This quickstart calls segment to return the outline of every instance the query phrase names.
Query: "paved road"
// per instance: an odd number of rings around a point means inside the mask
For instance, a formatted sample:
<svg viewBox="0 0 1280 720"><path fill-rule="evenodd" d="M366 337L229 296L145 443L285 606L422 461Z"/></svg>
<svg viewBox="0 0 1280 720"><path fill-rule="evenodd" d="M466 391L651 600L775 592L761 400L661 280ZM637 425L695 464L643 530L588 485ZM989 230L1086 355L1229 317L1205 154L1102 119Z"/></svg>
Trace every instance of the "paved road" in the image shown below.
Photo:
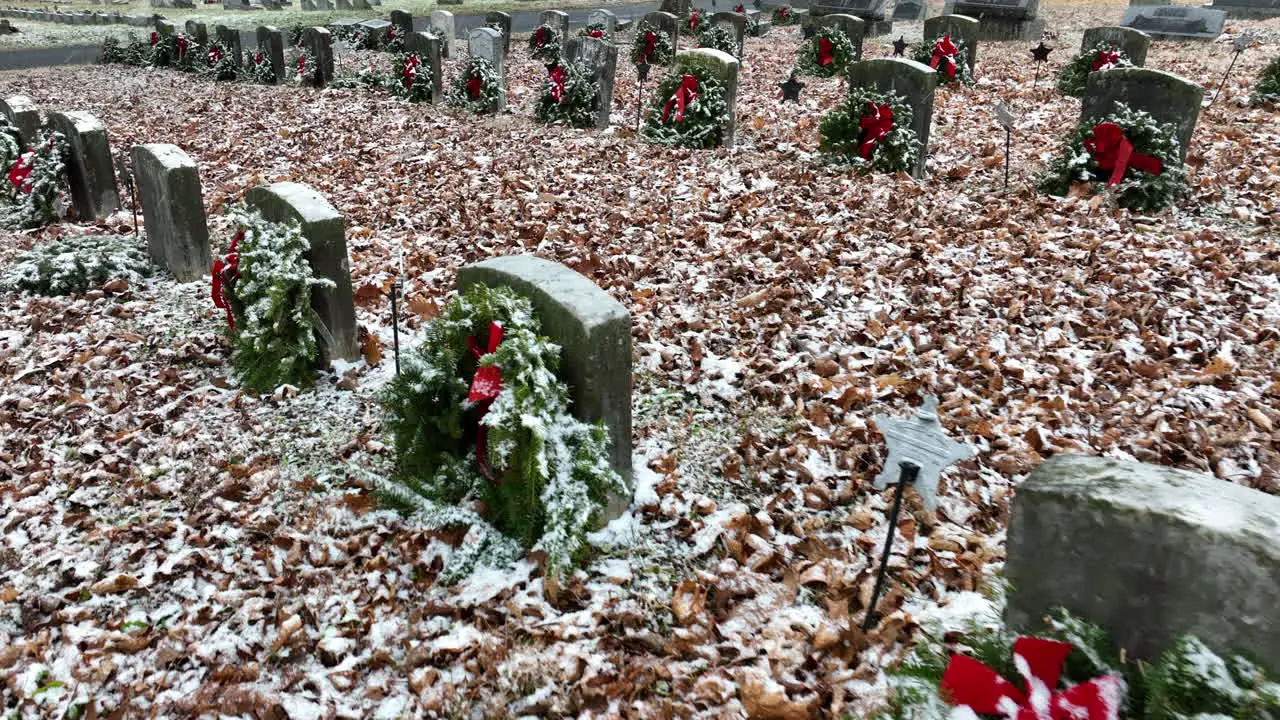
<svg viewBox="0 0 1280 720"><path fill-rule="evenodd" d="M101 56L101 46L76 46L36 49L30 49L0 52L0 70L8 70L47 66L89 64L97 61Z"/></svg>

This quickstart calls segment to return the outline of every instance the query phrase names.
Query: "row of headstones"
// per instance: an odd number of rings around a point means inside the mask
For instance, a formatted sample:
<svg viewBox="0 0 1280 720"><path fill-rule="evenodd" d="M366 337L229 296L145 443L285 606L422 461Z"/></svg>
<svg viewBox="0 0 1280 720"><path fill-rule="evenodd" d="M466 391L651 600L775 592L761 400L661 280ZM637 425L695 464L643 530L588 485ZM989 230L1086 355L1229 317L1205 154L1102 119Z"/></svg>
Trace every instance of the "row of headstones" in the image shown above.
<svg viewBox="0 0 1280 720"><path fill-rule="evenodd" d="M0 9L0 17L67 24L90 25L129 24L139 26L150 25L157 17L153 15L124 15L120 13L88 12L72 12L50 11L11 7Z"/></svg>

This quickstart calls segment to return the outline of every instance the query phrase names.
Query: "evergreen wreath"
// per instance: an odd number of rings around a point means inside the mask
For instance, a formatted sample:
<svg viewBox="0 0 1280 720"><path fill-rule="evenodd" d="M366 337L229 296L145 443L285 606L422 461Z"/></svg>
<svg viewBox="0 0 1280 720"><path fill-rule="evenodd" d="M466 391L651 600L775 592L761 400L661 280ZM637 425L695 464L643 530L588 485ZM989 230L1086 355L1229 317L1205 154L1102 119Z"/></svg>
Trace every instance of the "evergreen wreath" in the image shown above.
<svg viewBox="0 0 1280 720"><path fill-rule="evenodd" d="M408 100L410 103L427 102L432 99L432 85L428 78L422 77L422 59L415 53L408 53L397 57L395 61L398 78L398 82L388 82L387 87L392 89L393 93Z"/></svg>
<svg viewBox="0 0 1280 720"><path fill-rule="evenodd" d="M1275 718L1280 711L1280 683L1263 667L1241 656L1220 657L1192 635L1183 635L1153 663L1126 660L1117 656L1104 629L1057 609L1046 619L1046 626L1032 638L1018 638L1002 626L972 622L961 632L948 633L944 639L927 633L904 663L889 673L890 703L878 720L942 720L959 717L955 706L983 691L995 677L1011 680L1045 666L1027 657L1051 655L1061 659L1061 692L1041 680L1044 704L1065 710L1058 702L1069 702L1080 710L1093 708L1124 720L1171 720L1195 718ZM980 718L1006 717L985 708L967 705ZM1095 699L1114 702L1088 702Z"/></svg>
<svg viewBox="0 0 1280 720"><path fill-rule="evenodd" d="M735 31L726 25L718 24L708 24L698 36L699 47L719 50L726 53L735 58L741 58L741 48L738 44Z"/></svg>
<svg viewBox="0 0 1280 720"><path fill-rule="evenodd" d="M635 65L644 62L651 65L668 65L674 58L674 48L672 39L668 33L648 22L642 22L636 31L631 50L631 60Z"/></svg>
<svg viewBox="0 0 1280 720"><path fill-rule="evenodd" d="M246 57L241 76L245 82L270 85L276 83L276 76L270 60L263 51L259 50L253 54Z"/></svg>
<svg viewBox="0 0 1280 720"><path fill-rule="evenodd" d="M114 36L107 36L104 40L102 50L102 64L129 64L126 60L126 47L122 47L119 39Z"/></svg>
<svg viewBox="0 0 1280 720"><path fill-rule="evenodd" d="M388 87L394 87L398 84L398 80L385 76L371 64L367 67L363 68L358 72L353 74L348 72L335 76L328 84L329 88L365 89L370 90Z"/></svg>
<svg viewBox="0 0 1280 720"><path fill-rule="evenodd" d="M111 281L123 280L133 285L154 273L147 250L132 237L116 236L66 236L19 254L0 276L0 291L50 296L80 294Z"/></svg>
<svg viewBox="0 0 1280 720"><path fill-rule="evenodd" d="M919 138L911 126L913 116L912 109L903 96L866 87L851 87L845 100L822 119L820 126L820 150L838 161L851 163L865 170L887 173L912 172L918 162Z"/></svg>
<svg viewBox="0 0 1280 720"><path fill-rule="evenodd" d="M550 25L544 24L536 28L529 38L528 47L531 57L546 63L557 62L560 56L562 39L558 30Z"/></svg>
<svg viewBox="0 0 1280 720"><path fill-rule="evenodd" d="M65 161L68 151L68 145L64 136L58 132L40 131L33 146L22 152L17 130L6 121L0 130L3 146L0 150L0 159L7 170L0 197L0 224L9 229L32 229L46 226L59 220L59 196L66 187Z"/></svg>
<svg viewBox="0 0 1280 720"><path fill-rule="evenodd" d="M176 63L178 56L178 44L176 35L163 34L153 30L150 37L150 48L147 54L145 64L151 67L168 67Z"/></svg>
<svg viewBox="0 0 1280 720"><path fill-rule="evenodd" d="M1098 42L1090 49L1076 55L1060 69L1057 81L1057 88L1066 95L1074 97L1082 97L1086 88L1087 80L1091 72L1120 67L1131 67L1132 64L1127 54L1110 43Z"/></svg>
<svg viewBox="0 0 1280 720"><path fill-rule="evenodd" d="M783 5L773 9L771 16L772 25L779 26L788 26L800 23L800 18L794 11L792 5Z"/></svg>
<svg viewBox="0 0 1280 720"><path fill-rule="evenodd" d="M293 47L301 47L305 31L304 25L296 23L288 28L289 45Z"/></svg>
<svg viewBox="0 0 1280 720"><path fill-rule="evenodd" d="M544 81L540 97L535 109L535 119L547 124L562 124L577 128L590 128L595 126L596 114L600 101L600 93L590 68L583 62L576 62L566 65L558 65L550 71Z"/></svg>
<svg viewBox="0 0 1280 720"><path fill-rule="evenodd" d="M132 33L128 34L126 43L122 45L120 41L112 35L105 38L103 48L103 63L116 63L137 66L147 66L150 53L150 47Z"/></svg>
<svg viewBox="0 0 1280 720"><path fill-rule="evenodd" d="M202 71L205 65L205 55L200 45L184 34L180 33L175 40L176 53L175 67L179 70L184 72L197 73Z"/></svg>
<svg viewBox="0 0 1280 720"><path fill-rule="evenodd" d="M206 61L206 75L217 81L233 81L237 79L240 69L235 60L223 44L215 41L211 43L208 51L205 55Z"/></svg>
<svg viewBox="0 0 1280 720"><path fill-rule="evenodd" d="M289 63L293 73L293 81L295 85L302 87L315 87L317 83L317 74L318 66L315 58L310 52L302 52Z"/></svg>
<svg viewBox="0 0 1280 720"><path fill-rule="evenodd" d="M255 210L234 206L228 213L237 230L225 254L220 255L214 263L212 293L215 305L225 310L234 345L232 364L242 386L257 392L269 392L285 383L299 387L308 386L312 379L312 367L319 355L317 340L318 323L311 308L312 292L317 289L331 289L336 287L331 280L315 277L304 255L311 247L297 223L275 223L264 220Z"/></svg>
<svg viewBox="0 0 1280 720"><path fill-rule="evenodd" d="M1276 57L1261 71L1250 96L1251 102L1256 104L1280 102L1280 57Z"/></svg>
<svg viewBox="0 0 1280 720"><path fill-rule="evenodd" d="M493 65L487 59L472 56L463 65L454 82L446 94L446 102L451 106L482 114L497 113L500 104L501 82Z"/></svg>
<svg viewBox="0 0 1280 720"><path fill-rule="evenodd" d="M697 36L705 27L708 23L705 11L697 8L691 8L688 15L683 19L680 25L680 33L689 36Z"/></svg>
<svg viewBox="0 0 1280 720"><path fill-rule="evenodd" d="M608 462L609 437L604 425L581 422L568 413L568 387L556 376L561 349L539 333L540 324L529 301L510 290L477 285L456 296L426 329L426 341L408 356L401 374L390 382L383 396L385 423L392 436L397 463L394 479L378 483L381 496L392 506L411 513L429 528L470 527L462 547L448 562L441 579L447 582L469 573L474 564L503 565L519 557L520 549L544 553L547 575L562 578L580 562L587 549L586 535L599 521L610 493L625 487ZM468 506L485 507L483 519Z"/></svg>
<svg viewBox="0 0 1280 720"><path fill-rule="evenodd" d="M797 72L802 75L827 78L837 75L844 75L847 69L856 59L856 49L846 34L835 26L818 26L813 36L803 41L799 49L799 56L796 66Z"/></svg>
<svg viewBox="0 0 1280 720"><path fill-rule="evenodd" d="M652 142L662 145L704 149L716 147L722 143L729 118L729 111L725 89L722 83L709 73L697 68L685 68L685 75L674 71L663 78L645 122L644 135Z"/></svg>
<svg viewBox="0 0 1280 720"><path fill-rule="evenodd" d="M1117 103L1115 112L1103 118L1096 118L1081 124L1068 139L1039 182L1040 190L1053 195L1066 196L1074 183L1090 183L1097 191L1099 182L1105 182L1120 207L1139 212L1157 211L1169 206L1183 194L1186 184L1186 172L1181 160L1177 129L1171 124L1159 124L1150 114ZM1125 145L1131 145L1132 153L1125 168L1118 160Z"/></svg>
<svg viewBox="0 0 1280 720"><path fill-rule="evenodd" d="M579 33L580 36L600 39L604 39L606 35L606 26L602 23L591 23L582 28Z"/></svg>
<svg viewBox="0 0 1280 720"><path fill-rule="evenodd" d="M397 25L390 25L387 30L385 47L383 49L387 52L397 55L404 53L406 49L406 40L405 35Z"/></svg>
<svg viewBox="0 0 1280 720"><path fill-rule="evenodd" d="M950 33L913 46L911 59L937 69L940 84L945 84L957 80L967 86L974 85L976 81L968 64L967 46L962 40L952 40Z"/></svg>

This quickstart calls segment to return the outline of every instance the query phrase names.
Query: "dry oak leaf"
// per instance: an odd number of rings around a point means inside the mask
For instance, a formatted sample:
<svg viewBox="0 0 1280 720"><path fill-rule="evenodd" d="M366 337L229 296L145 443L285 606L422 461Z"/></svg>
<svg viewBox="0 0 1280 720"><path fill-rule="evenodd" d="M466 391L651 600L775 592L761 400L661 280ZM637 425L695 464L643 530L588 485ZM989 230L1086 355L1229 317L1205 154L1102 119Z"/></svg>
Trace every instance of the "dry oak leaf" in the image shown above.
<svg viewBox="0 0 1280 720"><path fill-rule="evenodd" d="M383 357L382 342L376 334L370 333L366 338L363 349L363 356L366 362L370 366L376 366L380 364Z"/></svg>
<svg viewBox="0 0 1280 720"><path fill-rule="evenodd" d="M773 680L764 669L749 667L738 672L739 695L748 717L754 720L806 720L815 716L818 697L811 697L806 701L793 701L787 695L784 687Z"/></svg>
<svg viewBox="0 0 1280 720"><path fill-rule="evenodd" d="M678 623L683 626L691 624L694 619L705 611L707 591L691 579L682 582L673 594L672 601L672 611Z"/></svg>
<svg viewBox="0 0 1280 720"><path fill-rule="evenodd" d="M136 578L125 574L118 574L113 577L104 579L92 585L90 589L93 594L100 595L119 593L127 591L137 586L139 582Z"/></svg>

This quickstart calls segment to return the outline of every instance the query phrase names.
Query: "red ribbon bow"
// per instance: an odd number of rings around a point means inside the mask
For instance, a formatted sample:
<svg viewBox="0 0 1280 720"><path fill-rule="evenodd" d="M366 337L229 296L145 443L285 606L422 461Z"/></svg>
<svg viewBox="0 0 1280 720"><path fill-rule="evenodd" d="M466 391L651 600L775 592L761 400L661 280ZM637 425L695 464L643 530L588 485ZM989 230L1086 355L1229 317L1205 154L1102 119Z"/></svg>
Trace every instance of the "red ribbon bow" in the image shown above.
<svg viewBox="0 0 1280 720"><path fill-rule="evenodd" d="M188 42L184 34L179 34L177 37L177 46L179 59L184 59L188 47Z"/></svg>
<svg viewBox="0 0 1280 720"><path fill-rule="evenodd" d="M736 13L740 13L745 14L745 10L744 5L740 4L736 6L735 5L734 12Z"/></svg>
<svg viewBox="0 0 1280 720"><path fill-rule="evenodd" d="M502 380L500 368L495 365L478 366L472 381L467 399L471 403L475 403L478 408L476 446L478 464L486 477L494 481L487 465L487 430L481 420L502 391ZM474 358L478 361L487 354L495 353L503 338L504 330L500 324L491 321L487 349L481 346L478 339L473 336L468 338L467 343Z"/></svg>
<svg viewBox="0 0 1280 720"><path fill-rule="evenodd" d="M9 171L7 176L9 181L16 189L26 193L32 192L32 188L28 183L30 177L33 171L35 151L30 149L28 152L24 153Z"/></svg>
<svg viewBox="0 0 1280 720"><path fill-rule="evenodd" d="M396 30L395 26L388 27L386 38L387 36L387 40L394 40L396 37Z"/></svg>
<svg viewBox="0 0 1280 720"><path fill-rule="evenodd" d="M254 59L255 64L262 64L265 58L263 52L256 52Z"/></svg>
<svg viewBox="0 0 1280 720"><path fill-rule="evenodd" d="M157 31L152 31L150 38L150 43L153 48L158 42L159 38Z"/></svg>
<svg viewBox="0 0 1280 720"><path fill-rule="evenodd" d="M779 9L779 18L785 18L789 13L791 8L784 6Z"/></svg>
<svg viewBox="0 0 1280 720"><path fill-rule="evenodd" d="M410 55L406 60L402 72L404 87L411 88L416 77L417 69L421 63L417 55Z"/></svg>
<svg viewBox="0 0 1280 720"><path fill-rule="evenodd" d="M870 158L876 144L884 140L894 126L892 109L888 103L878 105L873 102L869 102L870 114L863 116L860 120L860 127L862 131L862 138L859 148L860 155L864 160Z"/></svg>
<svg viewBox="0 0 1280 720"><path fill-rule="evenodd" d="M1084 146L1100 169L1104 171L1111 170L1112 174L1108 181L1108 186L1119 185L1129 167L1158 175L1162 173L1163 165L1159 158L1135 152L1132 144L1124 135L1123 129L1115 123L1106 122L1097 125L1091 130L1092 137L1085 139Z"/></svg>
<svg viewBox="0 0 1280 720"><path fill-rule="evenodd" d="M825 67L830 65L834 61L833 48L833 44L828 38L818 37L818 62L820 66Z"/></svg>
<svg viewBox="0 0 1280 720"><path fill-rule="evenodd" d="M940 63L945 60L946 64L946 70L948 77L954 79L957 71L957 66L955 58L959 50L952 42L948 33L943 38L935 43L930 64L931 68L937 69Z"/></svg>
<svg viewBox="0 0 1280 720"><path fill-rule="evenodd" d="M225 293L225 288L239 278L238 265L238 243L245 237L245 231L242 227L233 238L226 256L215 260L212 271L212 298L216 307L224 309L229 327L234 332L235 323L233 314Z"/></svg>
<svg viewBox="0 0 1280 720"><path fill-rule="evenodd" d="M656 44L658 40L657 34L651 31L647 31L644 40L644 48L642 56L642 60L646 62L650 61L656 49Z"/></svg>
<svg viewBox="0 0 1280 720"><path fill-rule="evenodd" d="M663 123L666 123L673 104L677 106L676 120L677 124L683 120L686 106L697 99L698 82L696 77L688 74L682 76L681 85L665 106L662 118Z"/></svg>
<svg viewBox="0 0 1280 720"><path fill-rule="evenodd" d="M209 50L207 57L209 66L216 65L223 58L223 54L220 48L215 46Z"/></svg>
<svg viewBox="0 0 1280 720"><path fill-rule="evenodd" d="M544 46L548 40L547 35L547 28L539 27L535 33L535 39L536 47L540 48Z"/></svg>
<svg viewBox="0 0 1280 720"><path fill-rule="evenodd" d="M471 100L475 100L479 99L483 86L483 80L478 74L474 74L468 81L465 86Z"/></svg>
<svg viewBox="0 0 1280 720"><path fill-rule="evenodd" d="M297 69L297 73L300 75L304 74L305 70L305 65L306 57L301 55L298 59Z"/></svg>
<svg viewBox="0 0 1280 720"><path fill-rule="evenodd" d="M691 13L688 23L690 30L696 31L700 21L700 14L696 12Z"/></svg>
<svg viewBox="0 0 1280 720"><path fill-rule="evenodd" d="M603 30L595 29L587 31L587 36L594 38L603 38L604 34Z"/></svg>
<svg viewBox="0 0 1280 720"><path fill-rule="evenodd" d="M549 78L551 82L551 95L556 102L561 103L564 101L566 86L567 74L563 67L557 65L549 74Z"/></svg>
<svg viewBox="0 0 1280 720"><path fill-rule="evenodd" d="M1091 71L1097 71L1109 67L1116 64L1120 61L1121 57L1120 53L1114 49L1099 51L1098 55L1092 64Z"/></svg>
<svg viewBox="0 0 1280 720"><path fill-rule="evenodd" d="M1102 676L1060 692L1056 692L1064 663L1073 647L1068 643L1021 636L1014 643L1014 661L1026 683L1025 693L985 664L963 655L953 655L945 672L941 685L942 694L952 705L967 706L977 714L1000 714L1011 720L1118 720L1124 688L1121 678L1114 674Z"/></svg>

